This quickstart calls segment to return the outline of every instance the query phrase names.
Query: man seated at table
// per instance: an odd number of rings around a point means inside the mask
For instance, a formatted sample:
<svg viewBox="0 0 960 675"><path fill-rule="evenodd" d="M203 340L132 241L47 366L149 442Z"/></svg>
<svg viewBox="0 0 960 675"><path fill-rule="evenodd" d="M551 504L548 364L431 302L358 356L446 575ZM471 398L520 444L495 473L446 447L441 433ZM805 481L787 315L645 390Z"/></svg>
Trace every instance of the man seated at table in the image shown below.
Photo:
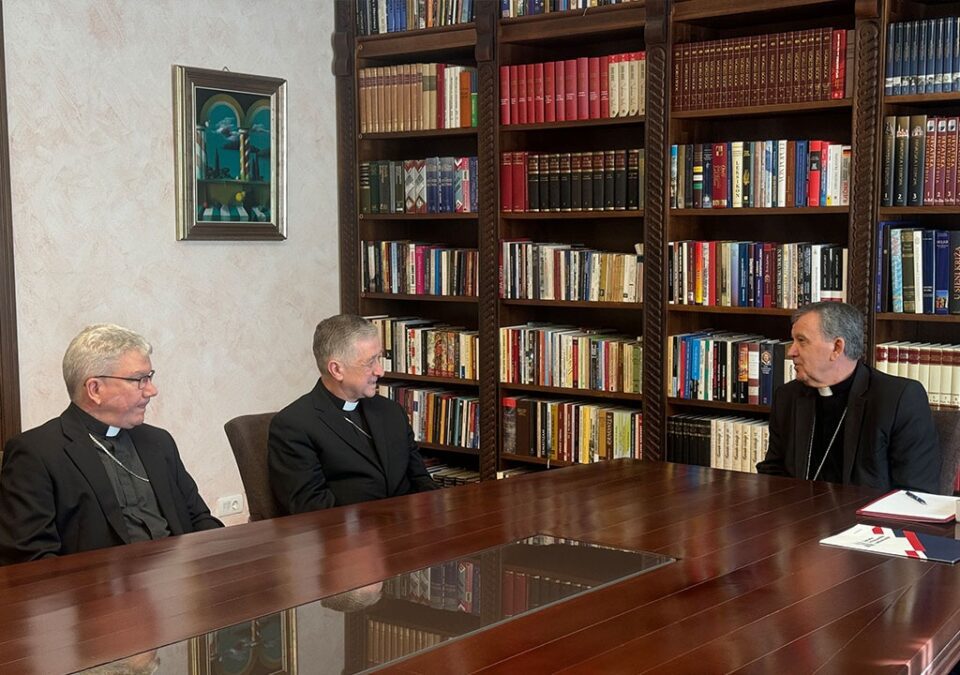
<svg viewBox="0 0 960 675"><path fill-rule="evenodd" d="M88 326L70 342L63 359L63 373L71 403L61 415L10 440L5 447L0 478L0 565L223 527L221 522L212 516L182 462L173 438L164 430L143 423L146 406L158 392L154 384L150 345L139 334L111 323Z"/></svg>
<svg viewBox="0 0 960 675"><path fill-rule="evenodd" d="M383 374L381 341L376 326L362 317L351 315L336 315L320 322L314 331L313 350L321 377L312 390L279 412L272 421L269 432L268 453L269 476L273 492L282 509L289 513L298 513L435 489L437 485L426 471L405 412L400 405L377 394L377 380Z"/></svg>
<svg viewBox="0 0 960 675"><path fill-rule="evenodd" d="M918 381L881 373L859 361L864 352L863 317L859 310L845 303L821 302L804 306L793 314L792 343L786 355L794 361L797 379L774 391L769 424L769 444L766 458L757 465L758 472L840 483L850 483L883 489L904 488L934 493L938 491L941 456L926 392Z"/></svg>

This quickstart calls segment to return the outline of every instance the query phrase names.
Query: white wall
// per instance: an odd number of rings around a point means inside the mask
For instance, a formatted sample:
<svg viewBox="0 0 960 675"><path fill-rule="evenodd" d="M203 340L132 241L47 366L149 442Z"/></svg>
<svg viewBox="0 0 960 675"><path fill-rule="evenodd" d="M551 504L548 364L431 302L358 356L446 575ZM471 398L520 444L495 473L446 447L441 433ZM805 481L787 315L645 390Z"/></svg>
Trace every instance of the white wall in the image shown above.
<svg viewBox="0 0 960 675"><path fill-rule="evenodd" d="M123 324L144 334L153 344L159 394L148 409L147 422L167 428L177 440L185 462L212 510L218 497L243 491L222 426L235 415L278 409L311 387L317 377L309 346L316 321L338 310L335 101L330 37L333 30L333 1L319 0L3 0L23 427L29 428L59 414L68 403L59 366L67 342L86 324L109 321ZM172 63L279 77L287 79L288 240L284 242L177 242L175 236Z"/></svg>

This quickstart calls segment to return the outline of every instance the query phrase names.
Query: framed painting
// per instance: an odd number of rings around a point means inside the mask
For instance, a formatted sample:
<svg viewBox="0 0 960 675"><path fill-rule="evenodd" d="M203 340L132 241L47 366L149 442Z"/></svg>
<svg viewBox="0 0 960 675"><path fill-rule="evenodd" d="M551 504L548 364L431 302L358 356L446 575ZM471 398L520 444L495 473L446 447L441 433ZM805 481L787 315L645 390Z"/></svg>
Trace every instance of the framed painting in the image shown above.
<svg viewBox="0 0 960 675"><path fill-rule="evenodd" d="M192 638L190 644L190 675L296 675L297 669L295 608Z"/></svg>
<svg viewBox="0 0 960 675"><path fill-rule="evenodd" d="M173 70L177 227L177 239L182 240L282 240L286 238L285 195L285 95L286 81L282 79L175 65Z"/></svg>

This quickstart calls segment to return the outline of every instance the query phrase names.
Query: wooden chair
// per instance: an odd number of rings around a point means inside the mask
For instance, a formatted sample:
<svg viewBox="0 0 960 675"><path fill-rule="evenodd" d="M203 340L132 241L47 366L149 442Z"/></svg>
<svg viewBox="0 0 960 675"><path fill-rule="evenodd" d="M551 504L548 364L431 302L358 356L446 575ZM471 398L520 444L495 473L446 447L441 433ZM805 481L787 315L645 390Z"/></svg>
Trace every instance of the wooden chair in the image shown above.
<svg viewBox="0 0 960 675"><path fill-rule="evenodd" d="M225 423L224 428L234 454L245 491L249 507L250 521L256 521L280 516L282 513L273 496L269 481L267 462L267 443L269 426L275 413L264 413L239 416Z"/></svg>
<svg viewBox="0 0 960 675"><path fill-rule="evenodd" d="M942 456L942 466L940 484L940 494L952 495L955 491L958 472L960 468L960 412L953 410L936 410L932 411L934 424L938 434Z"/></svg>

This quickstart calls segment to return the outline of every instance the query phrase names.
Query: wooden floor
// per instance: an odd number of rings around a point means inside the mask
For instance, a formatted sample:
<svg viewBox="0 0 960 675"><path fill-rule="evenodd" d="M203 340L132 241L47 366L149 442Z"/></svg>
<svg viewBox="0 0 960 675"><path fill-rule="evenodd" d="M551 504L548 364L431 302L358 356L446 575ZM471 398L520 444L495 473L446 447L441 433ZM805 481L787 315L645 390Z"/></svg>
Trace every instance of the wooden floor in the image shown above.
<svg viewBox="0 0 960 675"><path fill-rule="evenodd" d="M854 524L854 511L878 494L871 490L667 464L618 460L268 521L0 569L0 673L56 673L85 668L360 586L426 565L541 532L674 556L679 561L638 577L567 600L393 665L394 673L469 672L725 672L899 672L946 671L960 654L960 568L819 546L818 540Z"/></svg>

